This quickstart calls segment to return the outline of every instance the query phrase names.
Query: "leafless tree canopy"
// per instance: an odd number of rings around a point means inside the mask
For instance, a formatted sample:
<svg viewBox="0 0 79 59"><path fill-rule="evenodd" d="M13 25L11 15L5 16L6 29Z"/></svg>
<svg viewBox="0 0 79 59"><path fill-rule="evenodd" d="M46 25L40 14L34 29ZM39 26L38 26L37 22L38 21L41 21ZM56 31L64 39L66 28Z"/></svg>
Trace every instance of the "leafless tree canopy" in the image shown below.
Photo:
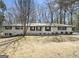
<svg viewBox="0 0 79 59"><path fill-rule="evenodd" d="M44 1L41 3L40 4L38 0L16 0L14 5L16 6L14 7L13 7L11 11L8 11L6 15L9 20L8 19L9 23L20 23L24 25L24 24L29 22L30 23L34 23L38 22L43 23L56 23L65 24L69 24L73 25L77 23L75 23L76 21L76 19L74 19L75 17L79 12L78 13L79 9L79 1L77 0L42 0ZM13 21L11 20L13 17ZM12 18L9 17L13 16L12 17ZM41 1L43 1L41 0L39 0Z"/></svg>

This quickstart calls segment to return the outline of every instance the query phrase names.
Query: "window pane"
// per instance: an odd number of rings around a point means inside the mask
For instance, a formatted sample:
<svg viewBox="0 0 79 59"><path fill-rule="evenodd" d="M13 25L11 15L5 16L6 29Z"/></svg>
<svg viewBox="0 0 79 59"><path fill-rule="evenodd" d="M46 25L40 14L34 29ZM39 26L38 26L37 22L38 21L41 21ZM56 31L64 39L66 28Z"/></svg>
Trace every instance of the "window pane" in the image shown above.
<svg viewBox="0 0 79 59"><path fill-rule="evenodd" d="M36 27L37 32L38 31L41 31L41 27Z"/></svg>
<svg viewBox="0 0 79 59"><path fill-rule="evenodd" d="M45 31L51 31L51 27L45 27Z"/></svg>
<svg viewBox="0 0 79 59"><path fill-rule="evenodd" d="M32 31L35 31L35 27L30 27L31 32Z"/></svg>
<svg viewBox="0 0 79 59"><path fill-rule="evenodd" d="M15 29L18 30L19 30L24 28L20 26L16 26Z"/></svg>
<svg viewBox="0 0 79 59"><path fill-rule="evenodd" d="M68 28L66 27L58 27L58 30L66 30Z"/></svg>
<svg viewBox="0 0 79 59"><path fill-rule="evenodd" d="M9 33L10 36L12 36L12 33Z"/></svg>
<svg viewBox="0 0 79 59"><path fill-rule="evenodd" d="M18 30L21 28L17 26L14 28Z"/></svg>
<svg viewBox="0 0 79 59"><path fill-rule="evenodd" d="M5 26L5 29L10 30L12 29L12 26Z"/></svg>
<svg viewBox="0 0 79 59"><path fill-rule="evenodd" d="M5 33L5 36L8 36L8 33Z"/></svg>

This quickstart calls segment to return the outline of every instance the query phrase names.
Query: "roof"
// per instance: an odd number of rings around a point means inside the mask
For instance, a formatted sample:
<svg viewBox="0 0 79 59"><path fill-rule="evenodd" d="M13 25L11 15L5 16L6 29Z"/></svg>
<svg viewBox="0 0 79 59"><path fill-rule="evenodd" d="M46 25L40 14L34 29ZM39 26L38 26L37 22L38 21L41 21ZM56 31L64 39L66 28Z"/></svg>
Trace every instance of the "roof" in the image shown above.
<svg viewBox="0 0 79 59"><path fill-rule="evenodd" d="M50 23L29 23L25 25L28 26L73 26L71 25L62 24ZM3 26L24 26L21 24L3 24Z"/></svg>

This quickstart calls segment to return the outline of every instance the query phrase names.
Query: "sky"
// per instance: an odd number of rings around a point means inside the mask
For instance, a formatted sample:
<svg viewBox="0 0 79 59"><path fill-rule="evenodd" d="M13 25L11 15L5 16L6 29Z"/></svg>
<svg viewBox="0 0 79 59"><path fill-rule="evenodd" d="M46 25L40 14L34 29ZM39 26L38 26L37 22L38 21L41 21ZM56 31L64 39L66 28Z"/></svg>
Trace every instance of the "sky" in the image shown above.
<svg viewBox="0 0 79 59"><path fill-rule="evenodd" d="M12 8L15 7L14 3L15 5L15 0L3 0L6 5L7 9L6 11L9 12L7 11L11 11ZM42 5L44 0L36 0L36 4L38 4Z"/></svg>
<svg viewBox="0 0 79 59"><path fill-rule="evenodd" d="M4 0L5 4L6 4L7 8L11 8L13 6L14 2L14 0Z"/></svg>
<svg viewBox="0 0 79 59"><path fill-rule="evenodd" d="M5 3L7 7L7 8L11 8L14 4L14 1L16 0L3 0ZM36 0L37 3L42 4L44 0Z"/></svg>

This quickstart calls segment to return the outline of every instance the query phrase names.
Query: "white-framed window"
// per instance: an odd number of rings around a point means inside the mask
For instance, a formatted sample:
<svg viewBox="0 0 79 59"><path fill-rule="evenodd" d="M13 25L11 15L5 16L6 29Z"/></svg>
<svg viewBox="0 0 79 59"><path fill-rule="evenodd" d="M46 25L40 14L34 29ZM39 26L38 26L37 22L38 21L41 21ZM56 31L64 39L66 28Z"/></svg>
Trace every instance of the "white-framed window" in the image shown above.
<svg viewBox="0 0 79 59"><path fill-rule="evenodd" d="M67 27L63 26L61 26L57 28L59 29L57 30L67 30Z"/></svg>
<svg viewBox="0 0 79 59"><path fill-rule="evenodd" d="M45 26L45 31L51 31L51 26L47 26L46 28Z"/></svg>
<svg viewBox="0 0 79 59"><path fill-rule="evenodd" d="M30 29L31 31L35 31L35 27L33 26L31 26Z"/></svg>
<svg viewBox="0 0 79 59"><path fill-rule="evenodd" d="M18 30L23 30L23 26L15 26L15 29Z"/></svg>
<svg viewBox="0 0 79 59"><path fill-rule="evenodd" d="M12 33L5 33L5 36L12 36Z"/></svg>
<svg viewBox="0 0 79 59"><path fill-rule="evenodd" d="M5 33L5 36L8 36L8 33Z"/></svg>
<svg viewBox="0 0 79 59"><path fill-rule="evenodd" d="M42 29L42 27L36 27L36 31L41 31Z"/></svg>
<svg viewBox="0 0 79 59"><path fill-rule="evenodd" d="M7 30L11 30L12 28L12 26L5 26L6 31Z"/></svg>

